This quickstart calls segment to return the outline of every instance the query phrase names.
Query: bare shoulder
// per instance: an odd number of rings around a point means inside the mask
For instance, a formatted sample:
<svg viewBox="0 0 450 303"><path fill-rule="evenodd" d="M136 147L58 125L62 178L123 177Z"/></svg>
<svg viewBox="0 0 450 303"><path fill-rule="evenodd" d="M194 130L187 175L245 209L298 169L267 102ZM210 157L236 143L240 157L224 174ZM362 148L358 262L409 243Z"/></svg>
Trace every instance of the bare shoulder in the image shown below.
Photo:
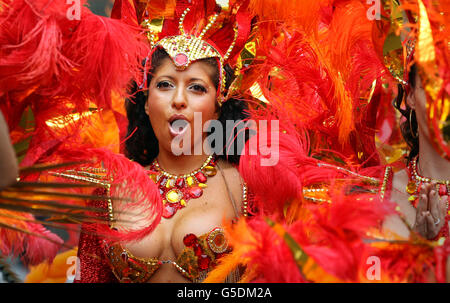
<svg viewBox="0 0 450 303"><path fill-rule="evenodd" d="M218 164L220 167L230 187L234 187L241 188L242 186L243 181L241 177L238 169L234 166L226 161L223 160L219 160Z"/></svg>
<svg viewBox="0 0 450 303"><path fill-rule="evenodd" d="M242 199L243 181L241 177L237 168L231 164L226 161L222 160L218 160L218 164L224 176L226 182L236 202L236 203L240 203Z"/></svg>
<svg viewBox="0 0 450 303"><path fill-rule="evenodd" d="M403 169L394 173L392 182L393 188L394 189L395 189L398 191L402 192L408 182L408 175L405 169Z"/></svg>
<svg viewBox="0 0 450 303"><path fill-rule="evenodd" d="M393 177L393 187L391 195L391 200L396 203L399 207L399 211L404 217L409 226L413 226L415 221L416 211L412 204L408 201L409 195L406 191L406 187L409 181L408 172L404 169L395 173ZM397 225L401 224L397 221Z"/></svg>

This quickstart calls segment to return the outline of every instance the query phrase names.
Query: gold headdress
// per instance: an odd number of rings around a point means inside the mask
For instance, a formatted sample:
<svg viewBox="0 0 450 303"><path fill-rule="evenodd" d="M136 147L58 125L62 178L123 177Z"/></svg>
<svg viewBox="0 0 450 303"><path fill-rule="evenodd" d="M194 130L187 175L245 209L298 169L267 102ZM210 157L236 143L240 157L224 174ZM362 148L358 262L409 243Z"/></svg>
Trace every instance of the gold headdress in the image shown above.
<svg viewBox="0 0 450 303"><path fill-rule="evenodd" d="M237 56L243 48L249 36L251 27L251 17L247 10L247 1L233 1L229 7L222 7L213 0L196 0L188 1L184 0L154 1L133 0L137 16L137 23L145 28L152 50L148 57L149 60L156 49L161 48L167 52L178 69L183 70L195 61L207 58L217 58L220 72L220 86L218 90L219 104L226 100L225 93L225 65L229 64L232 68ZM116 1L114 13L123 8L125 2Z"/></svg>

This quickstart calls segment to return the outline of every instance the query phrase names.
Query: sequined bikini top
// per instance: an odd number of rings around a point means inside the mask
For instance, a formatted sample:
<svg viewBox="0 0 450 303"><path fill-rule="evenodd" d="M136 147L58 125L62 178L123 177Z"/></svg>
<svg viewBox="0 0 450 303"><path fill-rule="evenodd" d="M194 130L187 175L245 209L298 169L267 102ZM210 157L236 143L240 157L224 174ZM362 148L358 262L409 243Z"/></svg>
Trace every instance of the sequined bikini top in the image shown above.
<svg viewBox="0 0 450 303"><path fill-rule="evenodd" d="M185 277L193 282L200 282L204 280L209 270L215 266L220 258L230 250L222 228L216 227L211 231L199 237L193 234L188 234L184 237L183 242L185 247L175 261L169 260L160 260L157 258L140 258L133 255L118 243L110 245L105 241L103 244L103 248L112 266L113 273L120 282L128 282L143 283L148 282L155 272L159 269L162 264L171 264Z"/></svg>
<svg viewBox="0 0 450 303"><path fill-rule="evenodd" d="M171 264L185 277L194 283L203 281L210 270L216 265L218 260L225 254L231 251L222 228L217 227L207 233L198 237L191 233L186 235L183 239L184 248L175 261L171 260L160 260L157 258L143 258L137 257L122 247L121 243L109 243L104 239L102 247L114 274L119 281L125 283L143 283L148 282L155 272L164 264ZM245 184L243 186L243 214L247 217L247 188ZM237 282L239 279L238 269L223 282ZM232 198L231 200L236 213L236 217L238 216L237 209Z"/></svg>

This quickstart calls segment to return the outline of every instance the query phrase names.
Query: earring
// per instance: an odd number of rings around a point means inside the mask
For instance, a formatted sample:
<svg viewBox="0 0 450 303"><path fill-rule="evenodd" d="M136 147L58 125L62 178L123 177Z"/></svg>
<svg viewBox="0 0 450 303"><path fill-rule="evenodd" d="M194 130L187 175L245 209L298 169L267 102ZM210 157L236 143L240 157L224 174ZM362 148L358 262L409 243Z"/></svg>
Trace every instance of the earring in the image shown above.
<svg viewBox="0 0 450 303"><path fill-rule="evenodd" d="M412 109L410 109L409 118L410 133L415 140L418 136L418 132L417 131L415 132L413 131L412 122L411 123L412 119L412 114L414 110Z"/></svg>

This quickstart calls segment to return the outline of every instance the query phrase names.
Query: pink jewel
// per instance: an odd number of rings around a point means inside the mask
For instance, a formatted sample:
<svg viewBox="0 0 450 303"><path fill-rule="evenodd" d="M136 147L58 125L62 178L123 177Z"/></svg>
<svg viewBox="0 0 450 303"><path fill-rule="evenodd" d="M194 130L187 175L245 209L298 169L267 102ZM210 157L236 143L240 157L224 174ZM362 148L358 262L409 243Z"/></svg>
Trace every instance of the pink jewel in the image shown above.
<svg viewBox="0 0 450 303"><path fill-rule="evenodd" d="M187 55L186 55L182 53L178 53L175 57L175 63L179 66L184 66L188 63L188 59Z"/></svg>

